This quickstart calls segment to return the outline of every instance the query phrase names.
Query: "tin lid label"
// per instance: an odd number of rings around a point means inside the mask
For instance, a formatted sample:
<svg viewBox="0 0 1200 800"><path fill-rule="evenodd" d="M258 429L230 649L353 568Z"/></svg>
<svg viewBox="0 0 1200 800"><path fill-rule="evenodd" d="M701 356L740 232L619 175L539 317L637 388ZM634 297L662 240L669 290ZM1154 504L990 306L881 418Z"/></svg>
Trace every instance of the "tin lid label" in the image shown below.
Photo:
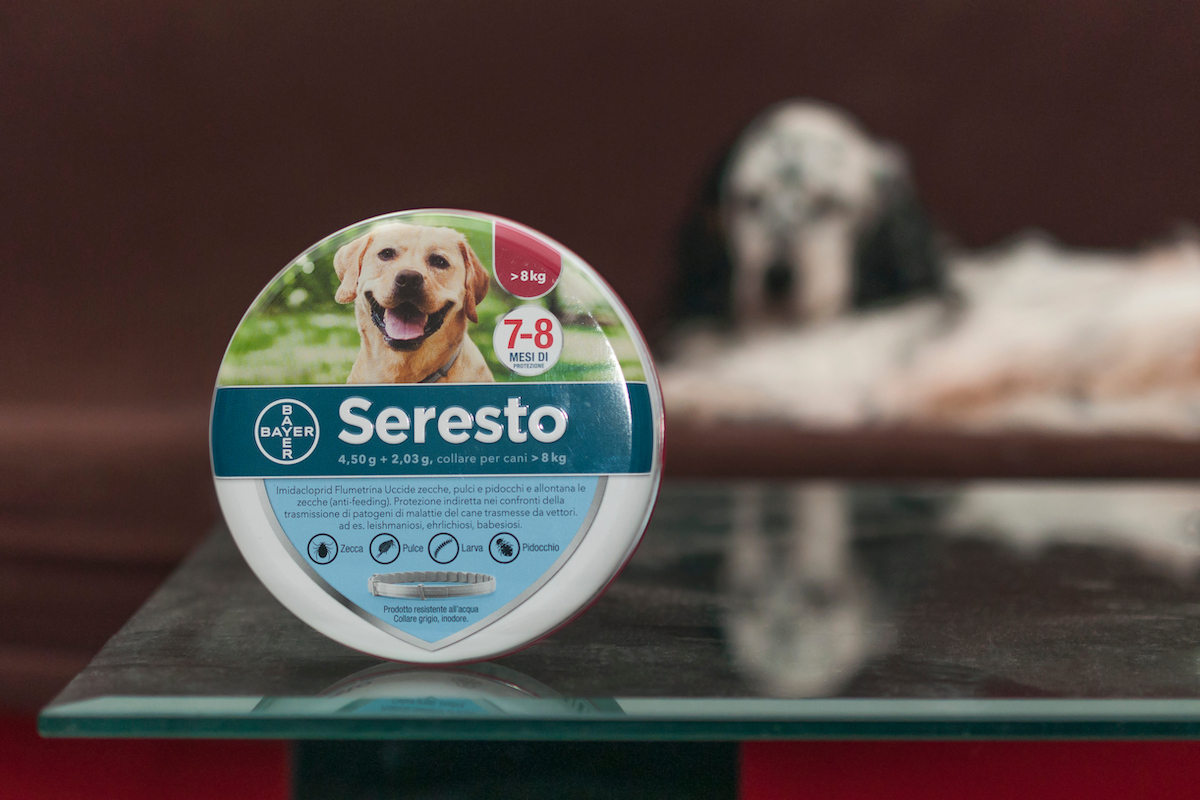
<svg viewBox="0 0 1200 800"><path fill-rule="evenodd" d="M497 221L495 225L495 277L500 286L507 292L517 298L532 299L543 297L555 288L562 270L562 255L555 249L539 239L526 233L517 227Z"/></svg>
<svg viewBox="0 0 1200 800"><path fill-rule="evenodd" d="M499 477L413 478L398 482L373 479L301 480L273 479L264 482L263 493L282 535L322 589L353 604L363 618L421 648L444 647L463 638L529 597L570 557L590 527L605 490L604 477L580 476L555 480Z"/></svg>
<svg viewBox="0 0 1200 800"><path fill-rule="evenodd" d="M220 387L215 394L212 423L213 465L217 478L376 476L634 474L651 472L654 428L649 389L645 383L598 383L481 384L255 387Z"/></svg>
<svg viewBox="0 0 1200 800"><path fill-rule="evenodd" d="M360 649L400 660L484 658L528 643L576 610L546 607L543 622L512 624L502 643L472 648L468 640L534 600L584 545L618 567L640 536L661 468L661 401L645 345L612 291L573 254L539 234L509 221L469 212L423 211L389 215L336 233L303 253L268 285L239 325L223 361L214 397L211 438L214 475L229 525L252 567L285 604L330 635ZM625 530L594 529L605 507L645 506ZM569 594L595 597L616 568L575 583ZM362 622L340 628L323 627L326 605L349 610ZM247 520L249 507L259 508L270 532ZM635 480L614 487L612 477Z"/></svg>

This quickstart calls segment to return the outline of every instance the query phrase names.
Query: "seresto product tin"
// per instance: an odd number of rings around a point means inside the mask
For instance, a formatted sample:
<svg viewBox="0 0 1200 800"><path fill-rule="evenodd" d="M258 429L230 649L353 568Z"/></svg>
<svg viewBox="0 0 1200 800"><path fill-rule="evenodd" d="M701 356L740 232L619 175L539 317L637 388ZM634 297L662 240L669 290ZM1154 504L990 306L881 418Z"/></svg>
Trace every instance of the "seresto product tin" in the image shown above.
<svg viewBox="0 0 1200 800"><path fill-rule="evenodd" d="M329 637L372 655L408 662L443 663L492 658L528 645L571 619L597 597L632 554L648 521L660 478L663 440L662 400L647 346L620 300L586 263L556 242L522 225L485 214L445 209L399 212L351 226L317 243L275 276L243 318L223 359L212 404L211 449L217 494L229 528L251 568L289 610Z"/></svg>

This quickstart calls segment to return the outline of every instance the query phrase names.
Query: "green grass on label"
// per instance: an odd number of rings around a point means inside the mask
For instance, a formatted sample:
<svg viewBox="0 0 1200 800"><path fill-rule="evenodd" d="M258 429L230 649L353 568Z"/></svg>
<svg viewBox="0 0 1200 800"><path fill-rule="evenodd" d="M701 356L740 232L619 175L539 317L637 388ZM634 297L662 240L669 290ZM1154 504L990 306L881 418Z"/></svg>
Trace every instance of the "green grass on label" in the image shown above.
<svg viewBox="0 0 1200 800"><path fill-rule="evenodd" d="M632 339L596 281L566 257L560 282L545 298L528 301L512 297L493 280L488 293L477 309L479 322L468 326L468 333L479 348L497 382L524 382L642 380L646 377ZM369 229L369 225L346 230L325 241L282 271L262 294L234 336L218 376L219 385L339 384L346 381L360 346L353 304L338 304L334 296L339 283L332 264L337 248ZM500 318L518 305L535 304L550 310L564 325L564 342L559 362L544 374L530 377L516 376L496 359L491 336ZM403 221L418 224L451 226L463 233L487 269L492 272L492 223L443 213L403 216Z"/></svg>
<svg viewBox="0 0 1200 800"><path fill-rule="evenodd" d="M253 315L244 322L233 339L219 373L218 382L222 385L267 385L344 383L358 351L359 335L353 317L331 314L281 313L268 315Z"/></svg>
<svg viewBox="0 0 1200 800"><path fill-rule="evenodd" d="M359 349L359 335L353 315L331 313L280 312L269 314L254 314L247 318L234 337L220 371L218 381L220 385L336 384L345 382ZM489 329L480 324L470 326L470 334L482 352L494 377L500 382L565 381L645 380L645 376L632 341L622 326L599 328L595 326L571 325L564 329L564 346L559 362L547 372L537 376L521 377L512 373L495 358Z"/></svg>

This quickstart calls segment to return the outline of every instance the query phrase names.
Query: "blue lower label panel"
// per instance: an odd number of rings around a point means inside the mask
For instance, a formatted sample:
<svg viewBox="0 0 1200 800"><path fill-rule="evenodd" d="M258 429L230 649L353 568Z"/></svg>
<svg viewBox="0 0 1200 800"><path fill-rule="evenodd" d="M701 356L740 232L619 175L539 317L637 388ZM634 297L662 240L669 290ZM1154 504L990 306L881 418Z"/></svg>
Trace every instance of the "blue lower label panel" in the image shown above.
<svg viewBox="0 0 1200 800"><path fill-rule="evenodd" d="M353 478L341 479L264 479L265 500L296 560L319 578L312 590L331 592L376 626L401 633L400 638L434 649L456 641L519 605L560 567L586 533L603 490L600 477L578 477L536 476L528 477ZM396 591L414 596L392 597L372 593L372 577L378 591ZM465 596L427 596L464 589L478 593Z"/></svg>

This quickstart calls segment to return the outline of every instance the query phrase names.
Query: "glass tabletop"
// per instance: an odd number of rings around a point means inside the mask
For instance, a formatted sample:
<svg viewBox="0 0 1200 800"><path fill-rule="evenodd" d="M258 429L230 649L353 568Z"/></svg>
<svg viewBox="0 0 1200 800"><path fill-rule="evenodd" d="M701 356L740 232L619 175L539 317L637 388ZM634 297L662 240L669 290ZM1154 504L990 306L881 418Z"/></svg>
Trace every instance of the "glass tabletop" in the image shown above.
<svg viewBox="0 0 1200 800"><path fill-rule="evenodd" d="M490 662L442 668L387 663L345 648L307 627L274 600L248 569L223 525L215 530L40 716L40 730L47 736L200 736L204 737L643 740L832 737L1193 737L1200 727L1200 484L1019 482L952 485L872 485L811 483L666 483L640 549L603 598L569 626L522 652Z"/></svg>

